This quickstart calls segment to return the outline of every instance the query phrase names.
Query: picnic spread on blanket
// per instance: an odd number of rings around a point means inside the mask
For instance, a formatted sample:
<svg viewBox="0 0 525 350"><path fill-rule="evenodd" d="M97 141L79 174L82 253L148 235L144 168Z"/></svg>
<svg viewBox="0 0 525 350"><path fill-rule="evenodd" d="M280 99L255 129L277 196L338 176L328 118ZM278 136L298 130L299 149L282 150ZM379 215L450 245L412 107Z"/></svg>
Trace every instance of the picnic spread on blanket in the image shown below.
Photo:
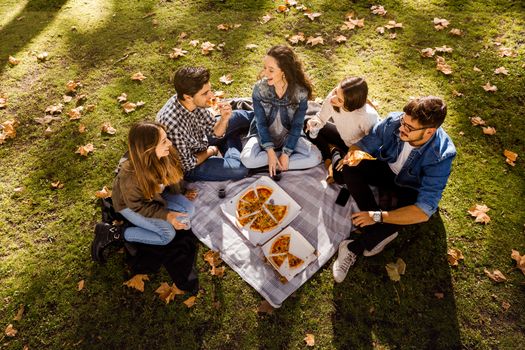
<svg viewBox="0 0 525 350"><path fill-rule="evenodd" d="M280 307L284 300L299 288L319 270L335 253L340 242L346 238L351 229L350 214L358 210L352 199L343 207L334 203L340 190L338 186L330 186L325 182L326 174L325 168L321 165L311 169L285 172L278 183L266 176L256 175L238 181L212 182L196 182L191 185L199 191L195 204L197 209L192 224L193 231L199 240L211 249L220 253L222 259L274 307ZM251 220L239 222L238 207L241 196L251 191L257 194L257 188L270 188L272 193L263 201ZM275 225L266 231L251 229L255 220L265 214L276 221L268 212L268 207L273 205L287 206L287 214ZM219 191L227 193L224 199L219 197Z"/></svg>

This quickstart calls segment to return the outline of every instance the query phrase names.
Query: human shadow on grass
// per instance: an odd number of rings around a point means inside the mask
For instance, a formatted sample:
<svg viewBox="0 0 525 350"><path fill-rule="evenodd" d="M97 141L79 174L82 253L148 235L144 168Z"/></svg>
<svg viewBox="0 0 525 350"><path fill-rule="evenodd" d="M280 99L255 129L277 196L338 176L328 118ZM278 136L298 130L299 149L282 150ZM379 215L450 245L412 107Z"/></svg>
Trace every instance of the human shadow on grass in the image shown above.
<svg viewBox="0 0 525 350"><path fill-rule="evenodd" d="M0 75L8 64L8 56L15 56L23 48L35 37L41 33L54 19L67 0L30 0L20 12L7 24L0 29L0 36L2 43L0 46Z"/></svg>
<svg viewBox="0 0 525 350"><path fill-rule="evenodd" d="M337 310L333 316L334 336L334 345L339 349L374 349L380 346L403 349L457 349L461 347L458 321L449 264L447 260L447 248L445 227L439 214L436 214L426 223L409 227L401 231L397 239L378 255L370 258L359 257L343 283L334 285L334 302ZM385 267L387 263L396 262L398 257L406 262L406 272L398 283L389 279Z"/></svg>

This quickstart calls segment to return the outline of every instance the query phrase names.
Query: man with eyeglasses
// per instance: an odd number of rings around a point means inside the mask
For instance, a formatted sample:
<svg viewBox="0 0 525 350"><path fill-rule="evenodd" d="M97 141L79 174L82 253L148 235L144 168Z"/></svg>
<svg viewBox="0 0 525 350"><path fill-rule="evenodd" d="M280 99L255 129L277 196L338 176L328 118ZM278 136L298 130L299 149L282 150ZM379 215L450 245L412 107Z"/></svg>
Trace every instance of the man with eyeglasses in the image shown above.
<svg viewBox="0 0 525 350"><path fill-rule="evenodd" d="M352 223L361 233L351 233L350 238L341 242L338 257L333 266L334 280L339 283L343 281L349 269L355 262L358 255L372 256L381 252L385 246L397 237L399 229L404 225L426 222L436 210L451 171L452 161L456 154L455 145L440 125L444 122L447 110L445 103L441 98L429 96L412 100L405 105L402 112L391 113L386 119L376 124L370 133L350 148L344 159L333 159L332 162L338 171L334 172L334 179L339 183L344 183L357 204L360 211L352 215ZM377 186L380 193L391 193L393 200L386 208L379 206L369 185ZM358 151L363 151L372 155L376 160L356 160Z"/></svg>

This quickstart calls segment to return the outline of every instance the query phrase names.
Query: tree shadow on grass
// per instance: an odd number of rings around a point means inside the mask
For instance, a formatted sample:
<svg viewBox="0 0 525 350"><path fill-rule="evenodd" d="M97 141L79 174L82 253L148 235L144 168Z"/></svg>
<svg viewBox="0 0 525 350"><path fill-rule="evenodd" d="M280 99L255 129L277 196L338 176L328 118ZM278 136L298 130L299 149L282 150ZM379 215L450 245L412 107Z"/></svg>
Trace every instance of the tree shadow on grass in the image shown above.
<svg viewBox="0 0 525 350"><path fill-rule="evenodd" d="M28 43L39 34L52 22L56 15L68 0L30 0L23 9L13 20L0 29L0 36L2 43L0 46L0 75L8 63L8 56L14 56Z"/></svg>
<svg viewBox="0 0 525 350"><path fill-rule="evenodd" d="M334 287L334 301L336 305L336 312L333 319L334 331L334 343L338 349L374 349L380 346L403 349L457 349L461 347L458 321L449 264L446 259L447 253L446 231L439 214L433 216L429 222L402 230L399 236L383 253L371 258L359 258L344 282ZM390 262L394 262L401 257L407 265L406 272L399 282L390 281L385 270L385 265Z"/></svg>

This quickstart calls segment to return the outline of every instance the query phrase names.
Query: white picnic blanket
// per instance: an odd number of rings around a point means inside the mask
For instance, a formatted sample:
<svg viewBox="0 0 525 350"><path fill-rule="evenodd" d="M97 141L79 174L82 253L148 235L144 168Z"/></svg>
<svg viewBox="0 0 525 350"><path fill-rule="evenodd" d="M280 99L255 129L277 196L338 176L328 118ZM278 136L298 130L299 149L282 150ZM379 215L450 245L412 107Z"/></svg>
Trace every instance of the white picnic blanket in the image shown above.
<svg viewBox="0 0 525 350"><path fill-rule="evenodd" d="M197 238L214 251L219 251L222 259L274 307L280 307L281 303L310 278L336 253L339 243L348 236L351 228L350 214L358 209L351 196L345 208L334 203L340 190L338 186L330 186L325 182L326 172L323 165L307 170L285 172L278 183L302 208L299 214L289 225L302 234L318 251L318 258L290 281L284 284L280 282L279 275L273 267L265 261L264 255L260 246L253 246L224 215L219 206L231 198L262 176L257 175L234 182L230 181L220 182L195 182L189 186L198 188L199 194L195 202L197 212L192 220L192 229ZM226 198L222 199L218 197L218 191L221 187L226 189Z"/></svg>

